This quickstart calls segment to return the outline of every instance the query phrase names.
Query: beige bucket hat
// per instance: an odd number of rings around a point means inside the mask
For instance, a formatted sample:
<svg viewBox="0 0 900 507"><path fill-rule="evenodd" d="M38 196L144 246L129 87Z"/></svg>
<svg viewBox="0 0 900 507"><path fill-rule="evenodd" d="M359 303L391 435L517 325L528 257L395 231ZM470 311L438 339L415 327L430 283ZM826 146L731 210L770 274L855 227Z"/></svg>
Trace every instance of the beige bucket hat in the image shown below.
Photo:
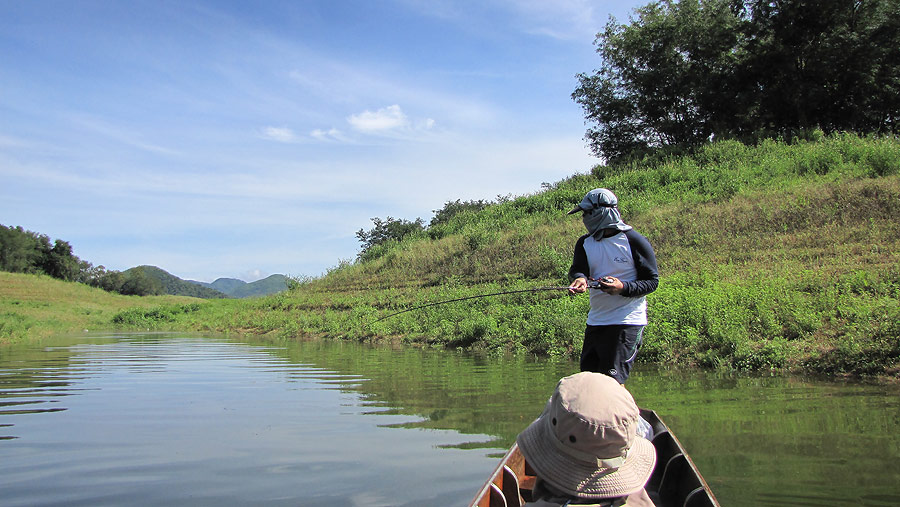
<svg viewBox="0 0 900 507"><path fill-rule="evenodd" d="M539 477L561 492L580 498L606 498L624 496L640 490L648 480L656 461L656 454L652 443L637 434L639 410L631 394L613 378L603 374L591 372L582 372L561 379L541 416L522 432L517 439L520 450Z"/></svg>

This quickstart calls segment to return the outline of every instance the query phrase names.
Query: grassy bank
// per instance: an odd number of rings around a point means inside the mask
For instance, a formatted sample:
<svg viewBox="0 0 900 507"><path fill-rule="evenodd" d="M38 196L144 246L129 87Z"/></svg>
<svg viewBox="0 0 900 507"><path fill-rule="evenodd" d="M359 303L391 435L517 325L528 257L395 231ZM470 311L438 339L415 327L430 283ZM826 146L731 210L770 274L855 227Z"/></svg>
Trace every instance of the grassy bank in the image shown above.
<svg viewBox="0 0 900 507"><path fill-rule="evenodd" d="M122 296L77 283L64 282L44 275L31 275L0 272L0 345L38 339L57 334L114 329L113 320L115 315L128 308L146 309L175 304L187 304L197 299L177 296L154 296L150 297Z"/></svg>
<svg viewBox="0 0 900 507"><path fill-rule="evenodd" d="M661 287L648 297L651 315L640 360L720 368L789 370L838 374L900 376L900 157L900 140L857 137L847 134L788 145L770 140L754 147L732 142L714 143L689 156L606 167L556 183L538 194L500 201L480 211L465 211L404 240L376 246L368 262L345 263L289 292L250 301L215 301L122 310L110 320L122 327L261 333L287 338L311 336L358 340L390 340L419 345L568 356L578 354L588 297L573 297L560 290L489 297L430 307L379 320L388 314L418 305L488 293L566 284L572 246L583 229L579 218L564 215L589 189L602 186L617 192L625 220L650 239L656 249L661 273Z"/></svg>

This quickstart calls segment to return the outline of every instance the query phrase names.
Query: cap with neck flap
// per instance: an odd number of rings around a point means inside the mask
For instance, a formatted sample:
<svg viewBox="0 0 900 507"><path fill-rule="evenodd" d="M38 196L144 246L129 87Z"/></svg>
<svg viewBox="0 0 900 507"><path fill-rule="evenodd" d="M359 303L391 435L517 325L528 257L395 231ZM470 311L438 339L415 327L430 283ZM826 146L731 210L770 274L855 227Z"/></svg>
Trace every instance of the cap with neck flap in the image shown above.
<svg viewBox="0 0 900 507"><path fill-rule="evenodd" d="M623 222L617 206L619 200L610 190L603 188L596 188L587 193L579 204L567 214L582 212L584 225L590 235L598 235L603 231L611 229L626 231L633 228Z"/></svg>

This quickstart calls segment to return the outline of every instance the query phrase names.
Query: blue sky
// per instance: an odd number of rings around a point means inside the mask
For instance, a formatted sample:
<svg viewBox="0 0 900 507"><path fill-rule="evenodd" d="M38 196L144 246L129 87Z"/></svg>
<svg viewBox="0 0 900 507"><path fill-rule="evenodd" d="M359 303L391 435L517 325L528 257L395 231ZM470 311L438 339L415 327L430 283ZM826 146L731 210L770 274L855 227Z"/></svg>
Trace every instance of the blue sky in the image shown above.
<svg viewBox="0 0 900 507"><path fill-rule="evenodd" d="M579 72L590 72L600 64L592 40L611 15L626 23L633 9L648 2L563 0L230 1L0 0L0 225L17 226L70 242L79 258L117 271L144 264L156 265L182 278L207 281L226 276L251 281L274 273L315 277L359 252L356 230L372 228L371 217L429 220L445 202L538 192L542 184L587 171L598 162L585 146L583 112L570 98Z"/></svg>

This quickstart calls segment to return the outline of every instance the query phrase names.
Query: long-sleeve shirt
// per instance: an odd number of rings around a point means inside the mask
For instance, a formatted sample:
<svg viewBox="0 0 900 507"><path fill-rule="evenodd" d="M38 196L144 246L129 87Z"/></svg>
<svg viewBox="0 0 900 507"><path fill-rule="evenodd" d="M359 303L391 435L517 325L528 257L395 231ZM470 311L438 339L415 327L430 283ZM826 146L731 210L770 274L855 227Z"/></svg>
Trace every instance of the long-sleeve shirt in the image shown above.
<svg viewBox="0 0 900 507"><path fill-rule="evenodd" d="M659 276L655 254L648 240L633 229L600 239L587 235L580 237L575 246L572 265L569 271L570 279L581 277L596 279L605 276L614 276L623 282L623 291L617 295L611 295L598 290L590 290L591 306L587 321L588 325L602 325L623 324L646 325L646 295L654 291L658 286Z"/></svg>

